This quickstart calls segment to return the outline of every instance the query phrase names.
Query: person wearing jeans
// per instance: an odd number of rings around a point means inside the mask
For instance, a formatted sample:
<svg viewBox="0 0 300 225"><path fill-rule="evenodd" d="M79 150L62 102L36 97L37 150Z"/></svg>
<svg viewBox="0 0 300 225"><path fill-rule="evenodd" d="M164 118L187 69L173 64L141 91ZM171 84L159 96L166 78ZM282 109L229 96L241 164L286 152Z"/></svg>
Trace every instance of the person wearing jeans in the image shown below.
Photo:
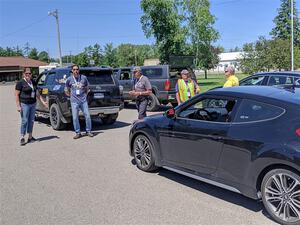
<svg viewBox="0 0 300 225"><path fill-rule="evenodd" d="M86 102L79 104L75 102L71 102L72 114L74 129L77 135L78 134L80 133L79 115L79 111L80 109L83 113L85 118L86 128L87 133L90 133L92 125L91 124L91 120L90 116L87 102Z"/></svg>
<svg viewBox="0 0 300 225"><path fill-rule="evenodd" d="M83 113L85 118L86 126L86 133L89 137L93 137L93 134L91 132L92 127L91 122L90 114L89 112L87 100L87 94L89 89L88 87L89 85L86 76L82 75L79 74L79 66L75 64L72 67L72 74L66 81L66 90L65 92L67 96L70 96L71 107L72 111L73 124L76 135L72 138L77 139L81 137L80 125L79 120L79 111L80 109Z"/></svg>
<svg viewBox="0 0 300 225"><path fill-rule="evenodd" d="M36 104L36 98L38 98L45 107L48 107L48 102L44 101L38 91L37 93L36 83L32 79L31 68L24 68L23 73L23 77L16 85L15 90L15 94L17 110L21 115L21 132L20 145L26 145L25 138L26 133L28 133L28 138L27 143L37 140L32 136L35 114Z"/></svg>

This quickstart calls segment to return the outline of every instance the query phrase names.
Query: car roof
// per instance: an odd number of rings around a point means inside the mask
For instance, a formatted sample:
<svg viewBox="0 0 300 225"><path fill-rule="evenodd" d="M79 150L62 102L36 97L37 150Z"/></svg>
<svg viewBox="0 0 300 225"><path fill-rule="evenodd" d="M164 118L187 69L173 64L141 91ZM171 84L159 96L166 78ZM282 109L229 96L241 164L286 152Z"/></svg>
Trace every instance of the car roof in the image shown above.
<svg viewBox="0 0 300 225"><path fill-rule="evenodd" d="M253 75L251 76L258 75L281 75L288 76L288 75L295 76L299 76L300 78L300 71L276 71L272 72L260 72Z"/></svg>
<svg viewBox="0 0 300 225"><path fill-rule="evenodd" d="M100 71L112 71L112 68L108 67L110 68L104 67L106 68L102 67L80 67L80 70L87 70L98 71L102 70ZM60 67L58 68L54 68L50 70L47 71L49 71L53 70L60 71L71 70L71 67Z"/></svg>
<svg viewBox="0 0 300 225"><path fill-rule="evenodd" d="M224 88L218 88L207 92L207 94L213 95L215 95L213 94L226 96L246 98L251 96L251 98L260 98L264 99L271 98L273 99L295 104L300 105L300 88L298 87L293 88L292 86L283 88L284 87L268 86L236 86L238 87Z"/></svg>

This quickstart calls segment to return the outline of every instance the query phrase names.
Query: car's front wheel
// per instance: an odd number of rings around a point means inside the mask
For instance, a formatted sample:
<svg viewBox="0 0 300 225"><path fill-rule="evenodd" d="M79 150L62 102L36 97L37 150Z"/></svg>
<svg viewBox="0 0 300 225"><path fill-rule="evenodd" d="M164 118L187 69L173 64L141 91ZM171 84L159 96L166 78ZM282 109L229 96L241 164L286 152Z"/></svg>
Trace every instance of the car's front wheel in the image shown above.
<svg viewBox="0 0 300 225"><path fill-rule="evenodd" d="M52 104L49 111L50 113L50 121L51 125L54 130L60 130L64 128L65 128L66 124L64 123L63 122L61 117L60 110L58 105L54 103L55 104Z"/></svg>
<svg viewBox="0 0 300 225"><path fill-rule="evenodd" d="M134 139L133 148L133 153L136 164L138 168L144 171L149 172L156 170L157 168L155 165L155 161L153 152L153 148L152 144L148 138L144 135L139 135Z"/></svg>
<svg viewBox="0 0 300 225"><path fill-rule="evenodd" d="M281 224L292 225L300 224L300 178L298 174L289 170L283 169L274 169L267 173L263 179L261 187L262 197L263 203L266 209L271 216L276 221Z"/></svg>

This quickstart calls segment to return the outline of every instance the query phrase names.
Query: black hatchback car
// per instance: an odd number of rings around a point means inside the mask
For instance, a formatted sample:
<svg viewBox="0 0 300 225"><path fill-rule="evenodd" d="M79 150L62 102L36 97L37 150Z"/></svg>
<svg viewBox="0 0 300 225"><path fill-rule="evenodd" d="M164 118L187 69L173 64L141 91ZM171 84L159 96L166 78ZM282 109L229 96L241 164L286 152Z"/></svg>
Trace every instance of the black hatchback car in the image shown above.
<svg viewBox="0 0 300 225"><path fill-rule="evenodd" d="M100 117L104 125L105 124L113 124L117 119L119 111L123 109L123 98L122 94L123 88L119 85L118 80L114 78L112 69L95 67L80 67L80 73L86 76L89 82L89 92L87 98L91 117ZM37 79L37 86L38 90L43 97L46 98L49 104L49 108L46 108L38 99L36 109L36 115L39 116L49 117L52 128L56 130L59 130L64 128L66 124L72 122L72 115L71 111L70 98L65 95L65 84L66 80L71 74L71 68L55 68L41 73Z"/></svg>
<svg viewBox="0 0 300 225"><path fill-rule="evenodd" d="M300 224L300 89L293 86L287 88L251 86L247 87L239 87L215 89L196 96L174 109L169 109L165 114L148 117L133 124L129 134L130 154L134 158L138 168L144 171L153 171L160 167L233 191L254 199L262 199L265 207L274 220L282 224Z"/></svg>

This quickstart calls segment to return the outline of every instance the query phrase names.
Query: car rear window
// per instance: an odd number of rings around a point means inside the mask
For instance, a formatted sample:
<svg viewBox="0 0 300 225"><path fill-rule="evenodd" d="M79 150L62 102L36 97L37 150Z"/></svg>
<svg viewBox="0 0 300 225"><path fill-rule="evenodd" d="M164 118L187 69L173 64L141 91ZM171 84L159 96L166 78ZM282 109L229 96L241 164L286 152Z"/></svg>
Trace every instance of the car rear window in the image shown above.
<svg viewBox="0 0 300 225"><path fill-rule="evenodd" d="M88 80L91 85L96 84L114 84L114 82L112 76L112 72L108 70L98 71L85 70L81 70L80 73L86 76Z"/></svg>
<svg viewBox="0 0 300 225"><path fill-rule="evenodd" d="M163 78L163 69L161 68L142 68L142 74L146 76L151 79L151 78L155 79L156 78Z"/></svg>
<svg viewBox="0 0 300 225"><path fill-rule="evenodd" d="M268 104L251 100L247 100L247 99L242 101L241 105L239 106L238 111L234 119L234 122L250 122L266 120L275 118L279 116L284 113L284 109Z"/></svg>

